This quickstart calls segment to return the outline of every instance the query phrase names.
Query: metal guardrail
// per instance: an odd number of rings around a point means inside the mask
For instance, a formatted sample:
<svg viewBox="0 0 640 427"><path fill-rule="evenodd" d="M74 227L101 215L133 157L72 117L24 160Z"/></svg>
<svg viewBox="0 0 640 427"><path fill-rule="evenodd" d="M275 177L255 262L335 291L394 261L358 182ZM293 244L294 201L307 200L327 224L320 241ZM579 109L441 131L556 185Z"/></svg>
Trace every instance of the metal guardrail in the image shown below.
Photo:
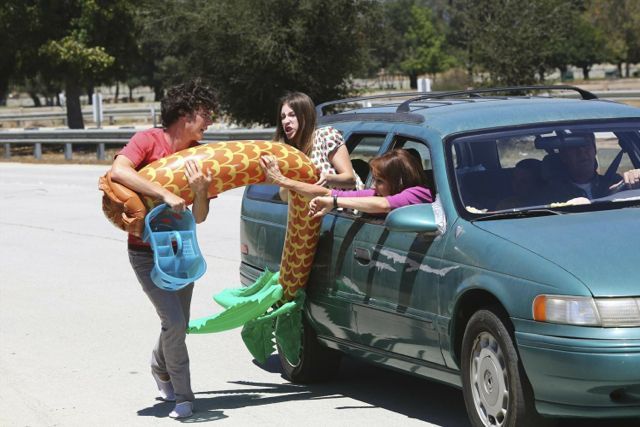
<svg viewBox="0 0 640 427"><path fill-rule="evenodd" d="M28 145L33 144L34 148L33 153L35 159L42 159L42 145L64 145L64 153L66 161L72 159L73 144L85 144L96 145L96 159L105 160L105 149L107 145L124 146L138 129L86 129L78 130L59 129L51 130L0 131L0 142L4 147L4 159L11 159L11 145ZM265 128L263 129L237 129L208 131L204 133L203 142L261 139L269 140L274 136L275 128Z"/></svg>
<svg viewBox="0 0 640 427"><path fill-rule="evenodd" d="M155 127L159 121L160 108L151 105L150 107L106 109L102 109L102 116L104 121L113 124L116 117L139 117L148 118ZM0 114L0 122L15 122L18 127L23 123L41 120L59 120L66 124L67 118L66 111L62 110L61 111L17 113ZM92 110L83 110L82 114L84 118L92 118L93 114Z"/></svg>

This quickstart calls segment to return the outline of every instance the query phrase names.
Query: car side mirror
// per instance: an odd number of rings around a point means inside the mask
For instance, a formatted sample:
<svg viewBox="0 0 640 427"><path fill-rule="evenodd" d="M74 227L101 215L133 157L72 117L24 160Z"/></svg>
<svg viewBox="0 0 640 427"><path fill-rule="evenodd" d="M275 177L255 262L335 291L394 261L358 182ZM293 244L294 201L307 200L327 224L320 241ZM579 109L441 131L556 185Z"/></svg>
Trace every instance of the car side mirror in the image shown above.
<svg viewBox="0 0 640 427"><path fill-rule="evenodd" d="M435 216L432 204L428 203L405 206L393 210L386 216L385 225L391 231L424 233L422 232L433 232L439 229Z"/></svg>

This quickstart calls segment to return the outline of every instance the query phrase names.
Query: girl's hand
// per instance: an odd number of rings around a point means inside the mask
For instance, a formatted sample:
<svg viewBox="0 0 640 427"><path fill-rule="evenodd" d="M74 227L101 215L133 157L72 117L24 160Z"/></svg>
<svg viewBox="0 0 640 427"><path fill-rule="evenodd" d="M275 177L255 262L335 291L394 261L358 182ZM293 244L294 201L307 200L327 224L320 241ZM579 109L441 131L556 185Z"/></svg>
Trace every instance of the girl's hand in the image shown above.
<svg viewBox="0 0 640 427"><path fill-rule="evenodd" d="M188 180L189 185L194 194L203 194L206 196L209 186L213 180L212 173L210 169L207 170L206 176L202 171L198 164L195 160L187 160L185 163L185 174Z"/></svg>
<svg viewBox="0 0 640 427"><path fill-rule="evenodd" d="M260 159L260 165L263 170L265 174L265 183L278 184L284 181L284 177L279 169L277 161L274 156L264 155Z"/></svg>
<svg viewBox="0 0 640 427"><path fill-rule="evenodd" d="M333 209L333 198L330 196L323 196L319 197L316 197L311 200L309 204L309 216L314 218L318 218L323 216L328 213Z"/></svg>
<svg viewBox="0 0 640 427"><path fill-rule="evenodd" d="M322 174L321 172L320 179L314 184L316 185L323 186L323 187L327 185L328 181L327 178L327 174L323 172Z"/></svg>

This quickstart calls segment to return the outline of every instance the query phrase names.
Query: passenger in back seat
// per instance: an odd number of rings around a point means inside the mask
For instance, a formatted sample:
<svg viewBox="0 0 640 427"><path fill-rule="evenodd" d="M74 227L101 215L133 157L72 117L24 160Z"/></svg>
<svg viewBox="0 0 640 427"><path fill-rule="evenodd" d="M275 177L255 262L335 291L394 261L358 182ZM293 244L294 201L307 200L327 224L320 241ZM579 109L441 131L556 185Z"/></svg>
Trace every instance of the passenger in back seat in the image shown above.
<svg viewBox="0 0 640 427"><path fill-rule="evenodd" d="M500 210L537 205L541 203L541 190L544 185L541 174L541 161L536 159L523 159L516 164L513 170L513 175L511 183L512 194L498 202L495 210Z"/></svg>

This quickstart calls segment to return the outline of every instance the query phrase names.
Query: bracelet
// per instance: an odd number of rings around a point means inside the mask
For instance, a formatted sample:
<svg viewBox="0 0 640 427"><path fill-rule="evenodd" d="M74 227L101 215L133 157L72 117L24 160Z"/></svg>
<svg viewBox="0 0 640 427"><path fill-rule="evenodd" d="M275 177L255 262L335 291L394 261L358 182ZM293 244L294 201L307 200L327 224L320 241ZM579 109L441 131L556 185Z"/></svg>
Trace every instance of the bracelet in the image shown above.
<svg viewBox="0 0 640 427"><path fill-rule="evenodd" d="M338 208L338 204L337 197L336 195L331 196L333 197L333 207L334 209Z"/></svg>

